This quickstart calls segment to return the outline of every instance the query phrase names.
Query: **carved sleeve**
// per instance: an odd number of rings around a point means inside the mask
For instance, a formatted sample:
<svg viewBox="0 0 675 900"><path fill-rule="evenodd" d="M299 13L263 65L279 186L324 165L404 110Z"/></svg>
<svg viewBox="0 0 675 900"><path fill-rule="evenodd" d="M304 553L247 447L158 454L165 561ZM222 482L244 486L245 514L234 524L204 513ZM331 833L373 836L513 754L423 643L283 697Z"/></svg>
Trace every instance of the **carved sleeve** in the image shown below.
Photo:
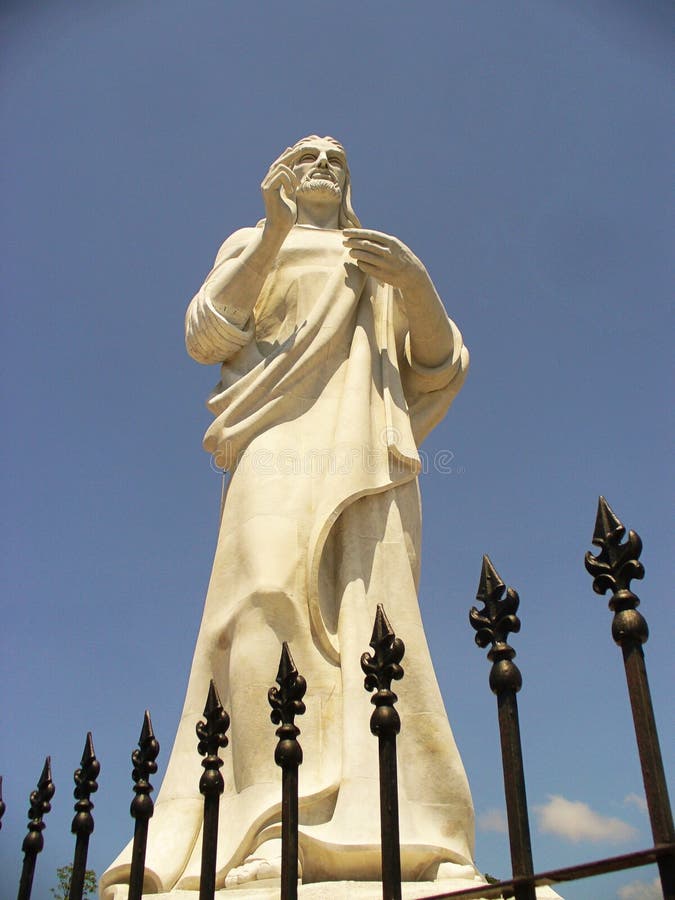
<svg viewBox="0 0 675 900"><path fill-rule="evenodd" d="M424 366L415 360L411 352L410 335L406 335L404 352L407 381L413 385L417 391L424 392L439 390L446 387L452 381L458 381L457 389L463 383L469 364L469 353L463 342L461 333L453 321L448 318L448 323L452 332L453 342L452 351L445 362L438 366L430 367Z"/></svg>
<svg viewBox="0 0 675 900"><path fill-rule="evenodd" d="M252 317L242 315L240 310L223 306L217 306L210 298L208 289L209 279L214 272L231 263L241 254L248 242L249 228L230 236L220 248L213 268L187 309L185 320L185 333L186 347L190 356L198 362L204 364L213 364L222 363L236 353L252 339L254 329Z"/></svg>

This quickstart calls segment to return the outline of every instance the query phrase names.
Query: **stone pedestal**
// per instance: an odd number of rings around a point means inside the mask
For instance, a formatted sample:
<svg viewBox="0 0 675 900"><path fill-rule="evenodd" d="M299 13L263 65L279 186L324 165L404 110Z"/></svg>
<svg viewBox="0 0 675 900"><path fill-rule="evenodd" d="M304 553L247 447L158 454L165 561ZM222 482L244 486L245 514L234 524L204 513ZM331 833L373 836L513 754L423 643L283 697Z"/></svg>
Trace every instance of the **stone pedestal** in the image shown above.
<svg viewBox="0 0 675 900"><path fill-rule="evenodd" d="M298 889L298 900L382 900L382 885L378 882L354 882L345 881L300 885ZM403 883L402 888L402 897L406 900L418 900L444 893L478 886L481 882L476 878L453 878L455 879L430 882ZM233 888L215 891L215 900L279 900L280 892L280 884L278 879L268 879ZM177 890L167 893L144 895L147 900L198 900L200 894L196 891ZM559 894L547 887L539 887L536 892L538 900L562 900ZM128 887L119 885L114 887L114 893L110 895L110 900L127 900Z"/></svg>

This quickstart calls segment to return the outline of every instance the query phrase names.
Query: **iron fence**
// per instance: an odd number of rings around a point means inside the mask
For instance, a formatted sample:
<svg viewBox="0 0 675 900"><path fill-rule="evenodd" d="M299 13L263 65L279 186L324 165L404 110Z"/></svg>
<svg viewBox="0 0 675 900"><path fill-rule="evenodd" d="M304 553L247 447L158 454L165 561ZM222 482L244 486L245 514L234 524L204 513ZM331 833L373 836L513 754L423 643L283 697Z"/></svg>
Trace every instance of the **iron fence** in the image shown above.
<svg viewBox="0 0 675 900"><path fill-rule="evenodd" d="M469 616L479 648L490 648L487 655L492 664L488 681L497 701L512 872L512 879L464 890L428 895L420 900L514 897L518 900L535 900L535 888L657 863L664 900L675 900L675 834L642 646L648 639L648 625L637 609L640 601L629 586L645 574L639 559L643 545L637 533L627 530L600 496L592 543L600 548L598 554L586 553L585 564L597 593L611 592L612 636L622 651L654 846L625 855L592 861L561 869L535 873L532 856L517 701L522 680L508 636L520 630L518 593L501 579L488 556L484 556L477 598L483 608L472 607ZM398 812L396 737L401 727L391 683L403 677L404 642L394 633L382 605L378 606L370 646L373 651L360 658L366 691L373 692L370 728L379 746L382 900L402 900ZM298 888L298 771L303 759L295 717L304 714L305 680L295 667L288 644L283 643L276 683L268 692L272 722L278 726L275 760L282 770L282 856L280 900L296 900ZM205 800L199 900L212 900L215 894L219 801L224 788L219 751L227 747L230 720L211 681L202 721L196 725L197 751L203 758L199 789ZM154 810L150 777L156 773L160 747L146 709L137 749L132 752L134 834L128 900L141 900L148 829ZM100 767L88 732L79 769L74 772L75 815L70 828L76 837L69 900L82 900L89 839L94 829L92 794L96 792ZM29 821L22 847L24 858L17 900L29 900L37 858L44 845L45 820L55 791L48 756L35 789L30 795ZM5 810L0 776L0 825Z"/></svg>

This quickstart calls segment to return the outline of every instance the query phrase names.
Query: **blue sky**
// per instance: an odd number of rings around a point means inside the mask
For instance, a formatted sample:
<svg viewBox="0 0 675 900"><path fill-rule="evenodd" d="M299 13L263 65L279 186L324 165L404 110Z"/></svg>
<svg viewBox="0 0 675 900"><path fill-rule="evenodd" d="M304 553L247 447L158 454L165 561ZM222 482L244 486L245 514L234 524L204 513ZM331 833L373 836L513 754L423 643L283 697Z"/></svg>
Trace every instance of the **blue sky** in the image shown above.
<svg viewBox="0 0 675 900"><path fill-rule="evenodd" d="M49 752L57 785L33 897L46 900L56 867L71 861L72 775L90 729L102 767L89 862L100 874L131 835L129 758L148 706L161 746L158 787L179 716L216 538L221 483L200 443L209 418L203 403L218 374L189 360L183 346L183 313L225 235L262 217L259 183L277 153L305 133L334 134L348 147L355 207L364 225L397 234L421 256L472 352L472 370L456 405L424 446L430 459L441 452L446 466L423 477L424 532L421 606L443 695L471 784L478 818L477 863L485 871L506 877L509 869L495 703L487 684L489 666L468 625L484 551L521 597L522 632L512 639L525 683L519 696L535 865L540 870L651 845L620 653L610 637L611 615L583 569L600 492L643 540L646 577L637 587L651 631L646 656L666 764L672 774L672 580L670 567L672 396L672 65L668 55L673 19L667 2L615 0L437 0L284 4L211 0L99 3L5 2L2 12L2 258L5 301L2 376L4 542L0 765L7 808L0 838L0 869L10 885L18 881L28 795ZM646 898L652 868L566 887L567 898Z"/></svg>

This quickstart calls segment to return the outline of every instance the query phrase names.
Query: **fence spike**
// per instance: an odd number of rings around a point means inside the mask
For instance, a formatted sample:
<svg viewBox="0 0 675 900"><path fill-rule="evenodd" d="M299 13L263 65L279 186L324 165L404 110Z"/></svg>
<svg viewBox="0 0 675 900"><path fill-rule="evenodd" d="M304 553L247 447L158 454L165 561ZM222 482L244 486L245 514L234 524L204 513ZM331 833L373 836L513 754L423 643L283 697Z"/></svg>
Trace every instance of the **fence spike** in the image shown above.
<svg viewBox="0 0 675 900"><path fill-rule="evenodd" d="M364 653L361 658L361 667L365 675L364 686L368 692L376 691L370 702L376 707L371 716L370 725L371 732L378 737L380 794L381 847L383 900L401 900L401 876L399 830L396 743L396 736L400 731L400 718L394 706L398 698L391 688L391 681L403 678L404 670L400 664L405 652L405 646L402 640L396 636L381 604L378 604L370 643L373 653Z"/></svg>
<svg viewBox="0 0 675 900"><path fill-rule="evenodd" d="M198 753L206 758L201 762L204 770L199 783L199 789L204 797L204 804L200 885L200 900L213 900L215 889L219 809L219 801L224 789L224 783L220 770L223 763L218 754L218 750L228 745L226 733L230 723L230 718L223 708L213 679L211 679L204 711L205 720L200 720L195 727L198 740Z"/></svg>
<svg viewBox="0 0 675 900"><path fill-rule="evenodd" d="M295 724L295 717L304 714L306 709L303 699L307 686L304 677L298 673L287 643L283 641L276 682L279 687L271 687L268 692L268 700L272 710L270 717L272 722L279 726L275 733L279 739L275 752L275 763L282 768L282 850L281 873L281 900L296 900L298 876L298 769L303 760L302 748L297 740L300 730Z"/></svg>
<svg viewBox="0 0 675 900"><path fill-rule="evenodd" d="M373 654L364 653L361 658L361 667L366 676L364 680L364 686L367 691L387 691L391 693L390 689L392 680L400 680L404 674L404 670L399 664L405 653L405 646L402 640L396 636L387 617L382 605L378 603L371 640L368 645L374 650ZM392 708L398 698L394 694L393 699L373 697L370 701L378 708L383 706ZM372 716L376 716L377 708ZM389 702L381 702L385 699Z"/></svg>
<svg viewBox="0 0 675 900"><path fill-rule="evenodd" d="M291 740L301 732L294 723L295 716L304 714L306 708L302 699L306 692L306 681L298 672L288 646L288 642L283 642L279 665L276 680L278 687L271 687L268 692L268 700L272 709L270 716L273 723L281 726L276 733L278 737ZM300 749L298 763L302 763L302 754ZM294 749L292 755L297 755Z"/></svg>
<svg viewBox="0 0 675 900"><path fill-rule="evenodd" d="M611 535L618 532L625 533L625 528L607 502L604 496L600 495L599 499L593 536L592 543L597 546L602 546Z"/></svg>
<svg viewBox="0 0 675 900"><path fill-rule="evenodd" d="M612 593L608 606L614 612L611 635L622 651L650 822L655 845L675 843L675 831L651 697L642 645L649 639L648 623L637 609L640 601L630 588L631 580L644 578L644 566L638 561L642 550L642 541L637 533L630 529L625 543L620 543L626 534L626 528L612 510L604 497L600 495L592 543L601 549L595 557L590 551L585 554L585 567L593 577L593 589L598 594ZM675 898L675 856L671 853L658 859L658 867L664 897Z"/></svg>
<svg viewBox="0 0 675 900"><path fill-rule="evenodd" d="M605 594L609 589L614 593L609 603L610 609L615 610L617 603L634 610L639 604L639 600L630 590L630 584L633 579L641 580L644 576L644 568L638 560L642 550L642 542L638 534L631 530L625 543L621 543L626 531L625 527L614 513L604 497L600 495L592 543L602 548L596 557L590 551L585 554L585 565L588 572L594 577L593 588L596 593ZM646 642L648 635L648 631L641 642Z"/></svg>
<svg viewBox="0 0 675 900"><path fill-rule="evenodd" d="M484 555L483 560L478 590L476 596L477 600L487 603L489 599L494 598L498 599L502 593L505 585L490 559L488 555Z"/></svg>
<svg viewBox="0 0 675 900"><path fill-rule="evenodd" d="M128 900L141 900L142 895L148 827L148 823L154 812L154 804L150 796L153 787L148 778L157 771L156 759L159 753L160 746L154 735L149 711L145 710L143 723L137 749L132 752L131 759L133 764L132 777L135 795L130 808L131 815L135 820L134 836L129 883Z"/></svg>
<svg viewBox="0 0 675 900"><path fill-rule="evenodd" d="M2 826L2 818L6 809L6 805L3 800L2 793L2 784L3 778L0 774L0 830Z"/></svg>
<svg viewBox="0 0 675 900"><path fill-rule="evenodd" d="M37 855L42 851L44 844L43 830L46 826L42 818L51 810L51 801L55 792L55 787L52 781L51 764L51 757L47 756L35 790L31 792L30 797L28 832L24 839L22 846L24 858L18 894L18 900L29 900L31 893Z"/></svg>
<svg viewBox="0 0 675 900"><path fill-rule="evenodd" d="M76 802L74 808L76 813L72 821L71 832L76 835L76 841L70 885L69 900L81 900L83 894L89 839L94 830L94 822L91 812L94 806L89 797L98 790L97 778L100 772L100 765L95 755L92 735L89 731L86 738L79 768L74 773L75 790L74 795Z"/></svg>
<svg viewBox="0 0 675 900"><path fill-rule="evenodd" d="M490 688L497 697L503 771L513 877L528 877L534 874L516 693L522 687L522 676L513 659L517 653L506 641L508 633L517 633L520 629L520 621L516 613L520 603L518 593L505 585L488 556L484 555L476 599L484 604L482 611L472 606L469 615L470 624L476 632L475 641L480 648L491 646L488 656L492 663L489 679ZM535 900L535 888L531 883L515 887L516 900Z"/></svg>
<svg viewBox="0 0 675 900"><path fill-rule="evenodd" d="M507 665L499 666L494 674L497 679L508 677L513 680L512 688L518 692L522 684L520 673L516 665L510 661L516 656L515 652L506 642L508 633L517 633L520 629L520 620L516 614L520 602L518 593L512 588L507 588L488 556L484 555L476 599L484 604L484 608L480 611L475 607L471 608L469 615L471 625L476 630L475 641L479 647L484 648L491 644L492 648L488 654L488 658L493 661L508 661ZM491 672L490 685L494 693L498 692L493 684L493 676Z"/></svg>

